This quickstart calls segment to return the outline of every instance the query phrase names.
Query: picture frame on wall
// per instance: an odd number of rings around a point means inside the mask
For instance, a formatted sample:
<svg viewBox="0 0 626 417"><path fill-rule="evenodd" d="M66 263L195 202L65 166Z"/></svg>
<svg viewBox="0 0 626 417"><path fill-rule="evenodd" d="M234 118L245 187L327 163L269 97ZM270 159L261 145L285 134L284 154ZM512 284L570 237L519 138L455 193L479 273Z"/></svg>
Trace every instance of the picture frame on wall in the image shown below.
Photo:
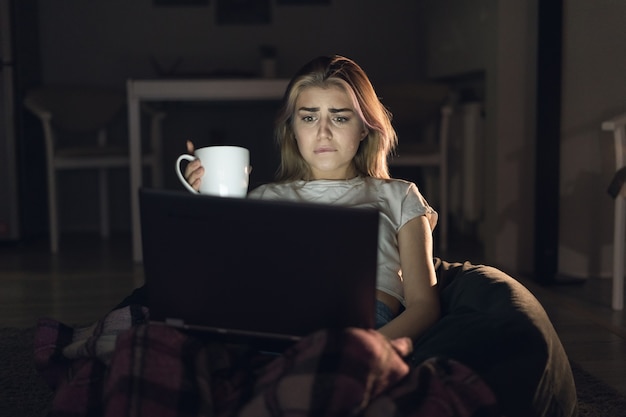
<svg viewBox="0 0 626 417"><path fill-rule="evenodd" d="M288 5L292 6L305 5L330 5L331 1L332 0L276 0L277 5Z"/></svg>
<svg viewBox="0 0 626 417"><path fill-rule="evenodd" d="M209 0L153 0L153 5L156 6L178 7L191 6L205 6L209 5Z"/></svg>
<svg viewBox="0 0 626 417"><path fill-rule="evenodd" d="M216 0L216 23L219 25L244 25L267 24L271 23L271 0Z"/></svg>

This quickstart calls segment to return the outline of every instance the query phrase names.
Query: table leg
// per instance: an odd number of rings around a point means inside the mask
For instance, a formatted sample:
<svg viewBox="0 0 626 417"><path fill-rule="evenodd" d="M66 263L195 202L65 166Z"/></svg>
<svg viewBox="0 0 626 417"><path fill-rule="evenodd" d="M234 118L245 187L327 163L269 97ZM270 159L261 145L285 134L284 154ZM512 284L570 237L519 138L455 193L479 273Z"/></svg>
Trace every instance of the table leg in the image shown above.
<svg viewBox="0 0 626 417"><path fill-rule="evenodd" d="M612 295L612 309L619 311L623 309L624 297L624 256L626 219L625 200L621 195L617 195L615 202L615 211L614 216L615 220L614 241L614 251L613 255L614 259L613 270Z"/></svg>
<svg viewBox="0 0 626 417"><path fill-rule="evenodd" d="M614 259L612 291L612 308L619 311L623 310L624 300L624 256L626 223L626 202L622 192L615 198L614 229L614 251L613 255ZM618 168L626 166L626 159L624 153L626 145L626 128L623 126L618 126L614 132L616 164Z"/></svg>
<svg viewBox="0 0 626 417"><path fill-rule="evenodd" d="M130 175L130 181L131 221L132 255L135 262L142 263L142 253L141 230L138 191L142 184L141 139L139 105L139 100L133 95L131 82L128 82L128 111L129 133L129 155L130 161L129 165Z"/></svg>

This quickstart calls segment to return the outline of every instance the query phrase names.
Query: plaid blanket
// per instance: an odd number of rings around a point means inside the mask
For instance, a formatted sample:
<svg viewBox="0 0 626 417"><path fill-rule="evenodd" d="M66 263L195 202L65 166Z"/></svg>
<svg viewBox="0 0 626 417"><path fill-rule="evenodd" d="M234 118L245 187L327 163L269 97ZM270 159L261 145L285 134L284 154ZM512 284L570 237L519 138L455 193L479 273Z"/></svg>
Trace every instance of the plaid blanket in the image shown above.
<svg viewBox="0 0 626 417"><path fill-rule="evenodd" d="M39 320L35 341L35 362L40 373L56 392L49 416L205 416L209 417L318 416L381 416L478 417L499 415L494 395L479 377L460 363L443 358L432 358L411 369L405 359L413 348L409 339L389 340L373 330L350 328L339 330L323 330L306 337L279 356L263 354L246 347L204 341L171 327L147 323L148 310L140 306L130 306L114 311L92 326L78 330L51 319Z"/></svg>

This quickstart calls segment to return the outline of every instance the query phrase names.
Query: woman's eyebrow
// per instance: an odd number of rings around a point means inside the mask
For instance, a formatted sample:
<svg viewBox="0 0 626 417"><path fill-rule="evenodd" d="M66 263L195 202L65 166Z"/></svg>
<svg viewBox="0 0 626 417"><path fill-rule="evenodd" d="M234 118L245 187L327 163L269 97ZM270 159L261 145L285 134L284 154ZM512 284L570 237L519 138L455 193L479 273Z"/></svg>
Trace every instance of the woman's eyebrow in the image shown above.
<svg viewBox="0 0 626 417"><path fill-rule="evenodd" d="M334 108L330 108L329 111L331 113L354 112L352 108L340 108L338 109ZM317 107L301 107L297 110L299 111L312 112L319 112L321 108Z"/></svg>

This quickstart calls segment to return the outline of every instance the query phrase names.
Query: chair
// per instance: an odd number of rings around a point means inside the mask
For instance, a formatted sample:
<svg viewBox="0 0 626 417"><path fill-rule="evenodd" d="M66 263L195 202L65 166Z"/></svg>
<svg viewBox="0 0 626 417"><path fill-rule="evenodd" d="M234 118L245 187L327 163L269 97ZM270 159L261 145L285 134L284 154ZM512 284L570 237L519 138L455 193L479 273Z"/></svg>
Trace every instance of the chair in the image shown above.
<svg viewBox="0 0 626 417"><path fill-rule="evenodd" d="M109 237L109 222L107 169L129 167L128 145L108 143L106 131L125 106L125 96L123 92L97 87L65 87L57 86L34 89L27 93L23 104L41 121L44 134L46 154L48 191L50 240L50 249L52 253L58 253L59 241L58 208L57 203L57 170L72 170L97 169L99 178L100 232L102 237ZM151 167L153 186L160 186L162 181L160 165L160 124L164 114L147 107L143 108L150 117L151 133L151 154L143 158L143 163ZM60 138L66 138L65 146ZM72 141L68 140L71 135Z"/></svg>
<svg viewBox="0 0 626 417"><path fill-rule="evenodd" d="M626 167L626 113L609 120L601 124L603 130L613 132L614 140L616 168L616 177L612 184L613 192L610 191L614 198L614 231L613 264L612 291L612 308L615 310L623 310L624 298L624 266L626 227L626 188L623 181L618 174Z"/></svg>
<svg viewBox="0 0 626 417"><path fill-rule="evenodd" d="M439 230L439 248L444 252L448 246L448 192L448 142L450 119L453 109L449 103L450 89L447 85L432 83L406 83L402 84L383 85L378 91L381 100L393 115L393 122L398 134L399 142L396 154L391 157L389 161L390 167L412 167L416 168L429 167L439 168L438 186L439 190L437 210L439 214L438 226ZM432 177L426 177L426 188L432 191Z"/></svg>

